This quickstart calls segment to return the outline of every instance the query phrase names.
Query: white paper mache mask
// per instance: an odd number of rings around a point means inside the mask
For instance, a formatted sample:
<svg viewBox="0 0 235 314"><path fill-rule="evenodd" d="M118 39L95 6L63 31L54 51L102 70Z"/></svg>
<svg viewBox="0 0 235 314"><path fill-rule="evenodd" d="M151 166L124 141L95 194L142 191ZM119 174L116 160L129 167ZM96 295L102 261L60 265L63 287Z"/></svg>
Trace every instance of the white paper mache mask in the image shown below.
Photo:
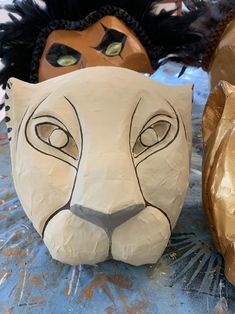
<svg viewBox="0 0 235 314"><path fill-rule="evenodd" d="M159 259L167 245L172 229L175 225L182 207L188 185L191 150L191 119L192 85L173 87L159 83L131 70L109 67L96 67L77 71L34 85L15 79L9 79L6 97L7 122L11 144L11 154L14 180L17 193L25 211L37 231L41 235L53 258L68 264L94 264L111 258L135 265L154 263Z"/></svg>

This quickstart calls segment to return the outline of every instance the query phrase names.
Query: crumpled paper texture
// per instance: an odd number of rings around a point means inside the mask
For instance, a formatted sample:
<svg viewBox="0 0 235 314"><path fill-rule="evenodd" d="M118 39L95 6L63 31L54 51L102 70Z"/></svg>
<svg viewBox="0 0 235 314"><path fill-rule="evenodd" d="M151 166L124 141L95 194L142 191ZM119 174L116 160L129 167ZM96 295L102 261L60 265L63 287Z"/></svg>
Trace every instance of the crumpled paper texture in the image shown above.
<svg viewBox="0 0 235 314"><path fill-rule="evenodd" d="M203 176L202 191L204 208L207 215L210 227L212 232L215 245L219 252L223 255L225 262L225 275L230 282L235 286L235 212L234 208L235 202L235 114L235 87L226 82L222 81L212 92L208 99L204 112L202 125L203 129L204 150L203 165Z"/></svg>

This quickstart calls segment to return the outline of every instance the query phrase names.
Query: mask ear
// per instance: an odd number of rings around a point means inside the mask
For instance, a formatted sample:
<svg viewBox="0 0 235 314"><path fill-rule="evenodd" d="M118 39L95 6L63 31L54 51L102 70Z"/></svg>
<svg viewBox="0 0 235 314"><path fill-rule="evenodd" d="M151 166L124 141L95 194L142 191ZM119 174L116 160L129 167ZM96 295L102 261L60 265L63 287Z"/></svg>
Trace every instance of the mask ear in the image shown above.
<svg viewBox="0 0 235 314"><path fill-rule="evenodd" d="M194 85L192 84L188 84L186 85L178 86L174 87L176 88L176 98L175 105L178 110L179 111L184 124L185 130L186 135L189 149L190 157L191 159L192 141L192 111L193 93Z"/></svg>
<svg viewBox="0 0 235 314"><path fill-rule="evenodd" d="M10 78L7 83L5 97L5 105L6 117L5 119L7 126L9 141L12 141L17 133L21 122L30 104L30 100L35 93L36 85L31 84L14 78Z"/></svg>
<svg viewBox="0 0 235 314"><path fill-rule="evenodd" d="M184 85L171 87L175 89L175 96L174 94L172 95L173 99L172 100L175 106L178 110L180 113L185 125L187 135L191 134L192 111L193 93L194 85L192 84L188 84Z"/></svg>

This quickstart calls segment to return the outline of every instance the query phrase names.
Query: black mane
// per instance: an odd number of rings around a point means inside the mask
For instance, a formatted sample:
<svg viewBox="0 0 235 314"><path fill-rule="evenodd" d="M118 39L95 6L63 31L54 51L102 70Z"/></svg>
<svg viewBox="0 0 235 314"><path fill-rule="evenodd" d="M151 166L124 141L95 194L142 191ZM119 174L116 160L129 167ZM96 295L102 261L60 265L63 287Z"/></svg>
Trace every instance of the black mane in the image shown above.
<svg viewBox="0 0 235 314"><path fill-rule="evenodd" d="M207 14L210 9L207 8L190 12L181 16L173 16L173 11L169 12L163 11L158 15L154 15L152 12L153 5L160 0L135 0L134 2L129 0L83 0L15 0L13 3L4 7L9 13L10 21L5 23L0 23L0 57L4 66L0 73L0 85L5 86L8 79L13 76L22 80L29 81L31 69L32 59L35 52L36 43L39 36L46 27L54 21L64 21L77 22L84 19L92 13L102 7L109 6L117 7L127 12L130 18L134 19L139 26L139 33L143 32L146 37L150 39L155 55L156 62L170 54L174 54L180 61L191 64L199 65L200 55L206 45L206 41L204 37L205 28L203 29L202 25L209 25L213 30L213 25L218 22L215 17ZM212 30L207 30L208 39ZM149 47L144 46L149 54ZM192 27L193 23L197 26Z"/></svg>

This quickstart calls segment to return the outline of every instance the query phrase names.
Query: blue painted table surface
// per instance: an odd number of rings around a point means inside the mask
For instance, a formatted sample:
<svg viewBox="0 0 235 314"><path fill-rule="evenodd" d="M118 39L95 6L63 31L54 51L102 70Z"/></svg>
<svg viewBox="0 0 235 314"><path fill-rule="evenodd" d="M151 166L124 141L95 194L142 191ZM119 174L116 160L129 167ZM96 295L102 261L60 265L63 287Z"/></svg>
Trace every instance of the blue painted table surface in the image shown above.
<svg viewBox="0 0 235 314"><path fill-rule="evenodd" d="M172 84L195 82L195 90L192 119L193 123L193 151L190 184L184 207L165 253L157 264L135 267L123 263L111 261L94 266L81 265L76 267L62 264L52 259L41 239L25 215L15 192L11 172L11 167L8 142L6 138L4 121L0 125L0 296L0 313L8 314L13 313L42 313L51 314L56 313L103 314L204 314L208 313L227 314L235 313L235 289L225 280L223 272L223 261L220 255L214 250L201 202L201 159L202 151L201 128L201 115L208 93L208 76L200 70L189 68L180 79L176 77L182 67L175 64L169 64L152 76L155 79Z"/></svg>

